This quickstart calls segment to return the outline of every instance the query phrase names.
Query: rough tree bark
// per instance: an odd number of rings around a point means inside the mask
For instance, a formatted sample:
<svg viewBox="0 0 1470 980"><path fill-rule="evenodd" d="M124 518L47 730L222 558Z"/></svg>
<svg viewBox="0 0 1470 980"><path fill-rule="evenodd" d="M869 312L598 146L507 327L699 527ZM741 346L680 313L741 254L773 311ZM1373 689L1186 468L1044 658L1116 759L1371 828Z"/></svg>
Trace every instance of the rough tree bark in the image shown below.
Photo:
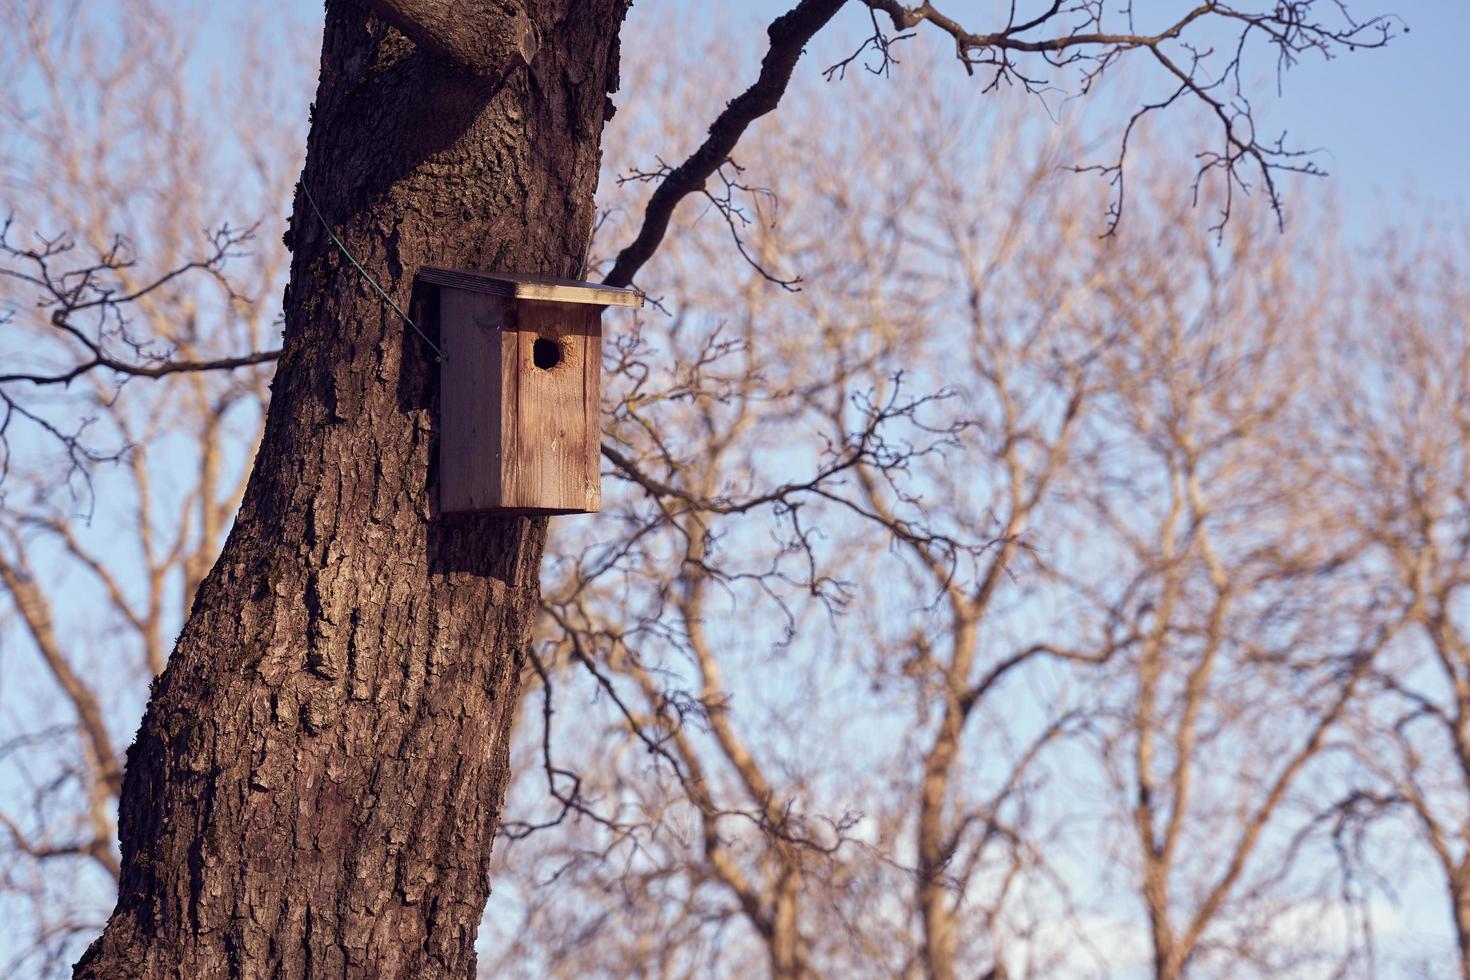
<svg viewBox="0 0 1470 980"><path fill-rule="evenodd" d="M488 893L486 868L507 776L506 745L522 648L536 603L545 518L434 517L434 356L338 252L299 192L289 239L294 255L286 301L285 341L264 438L239 516L218 563L204 582L129 754L119 816L123 863L119 901L105 931L76 967L80 977L358 976L469 977L475 973L474 938ZM607 95L617 84L617 37L627 0L565 0L524 10L516 3L426 4L423 22L412 23L415 3L378 2L328 0L321 71L302 181L358 260L404 306L417 268L426 264L576 275L590 229ZM472 63L456 59L464 50L489 52Z"/></svg>

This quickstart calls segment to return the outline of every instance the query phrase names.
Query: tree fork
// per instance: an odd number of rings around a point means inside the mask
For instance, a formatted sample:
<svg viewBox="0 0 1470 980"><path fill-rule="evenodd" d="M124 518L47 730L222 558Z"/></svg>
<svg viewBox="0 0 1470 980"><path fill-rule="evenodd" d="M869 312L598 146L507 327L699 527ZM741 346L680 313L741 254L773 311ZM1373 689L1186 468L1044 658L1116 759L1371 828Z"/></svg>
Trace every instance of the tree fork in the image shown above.
<svg viewBox="0 0 1470 980"><path fill-rule="evenodd" d="M78 977L370 976L473 977L474 938L489 890L486 868L507 780L507 733L515 710L519 657L536 610L545 519L471 517L434 519L435 358L339 252L298 192L288 243L293 251L283 348L264 436L241 510L218 562L203 584L128 756L120 810L122 873L118 903L104 932L75 969ZM354 256L401 306L408 303L415 271L425 264L577 275L590 229L607 93L617 88L617 37L627 0L586 0L524 11L518 4L457 5L373 2L391 25L356 0L327 0L321 73L302 179ZM498 39L486 57L464 62L479 38Z"/></svg>

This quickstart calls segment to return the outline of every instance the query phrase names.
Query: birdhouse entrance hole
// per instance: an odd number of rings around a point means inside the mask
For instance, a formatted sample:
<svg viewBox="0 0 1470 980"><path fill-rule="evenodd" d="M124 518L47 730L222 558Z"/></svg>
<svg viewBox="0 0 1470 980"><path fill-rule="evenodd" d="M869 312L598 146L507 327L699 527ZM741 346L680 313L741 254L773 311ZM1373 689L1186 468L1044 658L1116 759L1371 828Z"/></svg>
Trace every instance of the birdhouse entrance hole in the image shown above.
<svg viewBox="0 0 1470 980"><path fill-rule="evenodd" d="M533 365L543 370L549 370L557 366L561 361L563 356L561 345L554 340L538 336L533 343Z"/></svg>

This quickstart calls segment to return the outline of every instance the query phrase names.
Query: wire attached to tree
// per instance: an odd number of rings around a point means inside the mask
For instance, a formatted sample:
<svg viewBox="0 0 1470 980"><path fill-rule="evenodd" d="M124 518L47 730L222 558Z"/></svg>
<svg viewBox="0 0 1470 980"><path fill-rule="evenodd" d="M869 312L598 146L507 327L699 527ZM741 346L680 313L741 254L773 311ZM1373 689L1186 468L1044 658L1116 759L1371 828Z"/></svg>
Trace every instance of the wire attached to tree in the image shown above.
<svg viewBox="0 0 1470 980"><path fill-rule="evenodd" d="M431 339L377 282L369 271L355 258L335 232L303 182L300 186L302 191L325 230L341 252L374 289L391 307L436 354L437 360L441 361L448 359L448 353Z"/></svg>

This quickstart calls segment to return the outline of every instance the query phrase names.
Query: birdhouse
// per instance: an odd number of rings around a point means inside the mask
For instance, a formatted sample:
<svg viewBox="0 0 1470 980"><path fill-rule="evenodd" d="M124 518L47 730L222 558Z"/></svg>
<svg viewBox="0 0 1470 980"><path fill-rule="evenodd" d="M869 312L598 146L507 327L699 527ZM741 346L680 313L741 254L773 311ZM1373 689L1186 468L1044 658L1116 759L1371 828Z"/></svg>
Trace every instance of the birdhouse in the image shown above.
<svg viewBox="0 0 1470 980"><path fill-rule="evenodd" d="M439 511L444 514L479 512L530 514L560 514L597 511L600 506L600 315L606 306L641 307L641 293L584 282L538 276L423 268L417 277L436 297L439 338L445 353L440 365Z"/></svg>

